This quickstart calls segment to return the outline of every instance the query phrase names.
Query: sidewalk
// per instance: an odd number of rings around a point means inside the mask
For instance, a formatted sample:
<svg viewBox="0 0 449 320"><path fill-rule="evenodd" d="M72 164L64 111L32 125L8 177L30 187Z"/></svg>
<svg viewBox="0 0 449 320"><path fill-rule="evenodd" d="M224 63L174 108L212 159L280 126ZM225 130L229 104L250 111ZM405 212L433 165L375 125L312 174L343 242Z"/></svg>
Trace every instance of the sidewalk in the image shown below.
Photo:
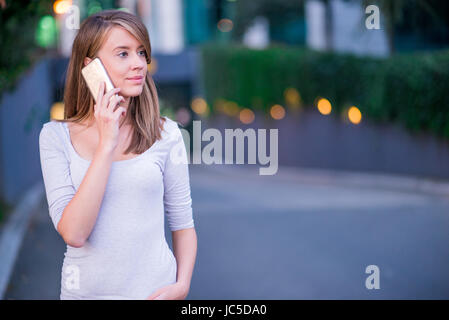
<svg viewBox="0 0 449 320"><path fill-rule="evenodd" d="M23 239L27 231L30 220L40 209L39 204L45 193L42 183L38 183L26 191L22 198L16 206L0 229L0 299L2 299L11 276L18 253L22 244Z"/></svg>
<svg viewBox="0 0 449 320"><path fill-rule="evenodd" d="M4 296L5 300L17 299L24 300L32 300L36 299L51 300L59 300L60 276L65 248L65 243L57 233L52 224L48 212L48 206L44 195L40 200L37 209L33 213L20 250Z"/></svg>

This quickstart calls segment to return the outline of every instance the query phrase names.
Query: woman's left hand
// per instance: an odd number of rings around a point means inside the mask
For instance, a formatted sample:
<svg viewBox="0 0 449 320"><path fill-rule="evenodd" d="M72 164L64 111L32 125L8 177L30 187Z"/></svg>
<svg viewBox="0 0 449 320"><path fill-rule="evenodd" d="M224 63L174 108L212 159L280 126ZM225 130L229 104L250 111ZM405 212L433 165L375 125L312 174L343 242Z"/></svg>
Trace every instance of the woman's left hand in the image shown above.
<svg viewBox="0 0 449 320"><path fill-rule="evenodd" d="M176 283L168 285L158 289L147 298L147 300L184 300L187 296L188 292L188 288L184 285L178 282L176 282Z"/></svg>

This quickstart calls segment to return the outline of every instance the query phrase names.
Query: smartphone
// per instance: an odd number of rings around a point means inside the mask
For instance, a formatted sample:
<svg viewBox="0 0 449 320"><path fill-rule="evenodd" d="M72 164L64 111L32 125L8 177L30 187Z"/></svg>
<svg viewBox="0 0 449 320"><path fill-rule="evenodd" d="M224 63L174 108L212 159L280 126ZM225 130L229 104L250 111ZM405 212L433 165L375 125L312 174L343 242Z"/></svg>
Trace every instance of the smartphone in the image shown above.
<svg viewBox="0 0 449 320"><path fill-rule="evenodd" d="M85 80L90 91L96 103L97 103L97 98L101 82L105 82L106 84L105 92L109 92L111 89L115 89L100 59L98 58L93 59L90 63L81 70L82 75ZM117 98L118 96L116 93L115 95Z"/></svg>

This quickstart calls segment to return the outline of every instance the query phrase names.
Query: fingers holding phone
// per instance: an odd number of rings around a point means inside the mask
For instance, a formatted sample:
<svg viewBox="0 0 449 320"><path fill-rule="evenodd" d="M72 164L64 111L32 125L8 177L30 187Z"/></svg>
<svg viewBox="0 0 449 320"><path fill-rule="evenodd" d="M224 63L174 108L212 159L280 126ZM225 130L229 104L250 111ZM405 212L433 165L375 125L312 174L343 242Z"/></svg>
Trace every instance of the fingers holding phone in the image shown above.
<svg viewBox="0 0 449 320"><path fill-rule="evenodd" d="M114 88L105 93L104 94L105 84L103 81L100 85L99 91L97 97L97 102L94 107L94 114L99 132L100 140L99 146L106 149L109 151L113 151L118 144L119 128L119 123L122 116L126 116L126 108L118 106L121 102L126 100L121 96L117 95L121 88Z"/></svg>

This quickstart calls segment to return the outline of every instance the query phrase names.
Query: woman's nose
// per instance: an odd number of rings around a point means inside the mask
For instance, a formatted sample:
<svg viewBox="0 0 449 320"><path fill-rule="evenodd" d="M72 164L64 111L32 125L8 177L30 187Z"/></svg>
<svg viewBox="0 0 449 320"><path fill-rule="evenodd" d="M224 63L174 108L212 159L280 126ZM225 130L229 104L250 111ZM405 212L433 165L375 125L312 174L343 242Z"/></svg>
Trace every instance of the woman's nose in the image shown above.
<svg viewBox="0 0 449 320"><path fill-rule="evenodd" d="M140 68L138 69L146 67L146 60L142 58L142 57L137 54L134 54L133 56L132 63L132 67L133 69Z"/></svg>

